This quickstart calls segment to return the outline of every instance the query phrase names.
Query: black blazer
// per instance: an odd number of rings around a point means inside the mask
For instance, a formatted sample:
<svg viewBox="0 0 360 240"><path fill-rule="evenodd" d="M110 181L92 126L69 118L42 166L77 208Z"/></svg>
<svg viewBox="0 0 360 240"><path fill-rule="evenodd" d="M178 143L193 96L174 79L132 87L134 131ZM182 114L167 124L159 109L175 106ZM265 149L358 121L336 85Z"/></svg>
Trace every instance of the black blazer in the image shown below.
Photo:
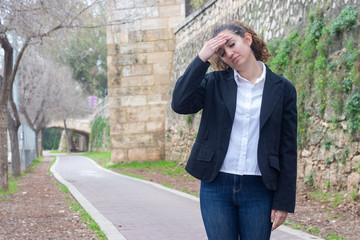
<svg viewBox="0 0 360 240"><path fill-rule="evenodd" d="M197 56L188 67L185 72L178 80L173 91L172 108L175 112L182 114L191 114L203 109L199 130L187 164L186 169L191 175L203 181L210 182L216 177L223 163L228 148L232 126L235 114L236 105L237 89L233 71L217 71L206 74L207 70L210 65L209 61L205 63ZM260 116L260 133L258 147L258 163L265 186L269 189L274 191L273 204L273 209L285 211L294 212L295 204L297 165L297 120L296 89L288 80L274 73L266 65L266 77L263 94Z"/></svg>

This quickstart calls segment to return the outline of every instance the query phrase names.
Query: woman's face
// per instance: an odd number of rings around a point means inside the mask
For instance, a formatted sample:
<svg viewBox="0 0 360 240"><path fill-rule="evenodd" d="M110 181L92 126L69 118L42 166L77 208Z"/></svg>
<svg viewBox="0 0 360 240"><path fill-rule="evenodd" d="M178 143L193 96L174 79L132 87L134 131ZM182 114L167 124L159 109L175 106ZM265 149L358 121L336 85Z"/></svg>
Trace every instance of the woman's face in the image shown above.
<svg viewBox="0 0 360 240"><path fill-rule="evenodd" d="M245 34L244 38L228 30L221 31L218 35L224 35L228 37L226 43L219 48L216 53L224 62L232 68L236 70L240 70L243 65L247 63L251 56L253 57L252 51L250 47L252 42L252 38L251 34L247 33Z"/></svg>

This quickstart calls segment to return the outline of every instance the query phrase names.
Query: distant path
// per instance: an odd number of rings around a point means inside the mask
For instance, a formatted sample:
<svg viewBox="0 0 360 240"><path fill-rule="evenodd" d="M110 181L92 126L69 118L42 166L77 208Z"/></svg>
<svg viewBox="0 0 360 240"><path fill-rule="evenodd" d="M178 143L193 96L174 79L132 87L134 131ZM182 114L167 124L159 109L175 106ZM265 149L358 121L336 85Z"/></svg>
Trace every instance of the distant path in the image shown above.
<svg viewBox="0 0 360 240"><path fill-rule="evenodd" d="M57 161L51 169L60 182L66 185L74 196L100 226L109 239L119 240L123 239L134 240L148 239L155 240L196 240L207 239L201 217L199 202L197 198L187 194L161 186L161 185L150 182L128 177L103 168L98 165L94 162L86 157L69 155L58 156ZM282 226L280 230L275 231L272 235L271 240L277 240L320 239L308 234Z"/></svg>

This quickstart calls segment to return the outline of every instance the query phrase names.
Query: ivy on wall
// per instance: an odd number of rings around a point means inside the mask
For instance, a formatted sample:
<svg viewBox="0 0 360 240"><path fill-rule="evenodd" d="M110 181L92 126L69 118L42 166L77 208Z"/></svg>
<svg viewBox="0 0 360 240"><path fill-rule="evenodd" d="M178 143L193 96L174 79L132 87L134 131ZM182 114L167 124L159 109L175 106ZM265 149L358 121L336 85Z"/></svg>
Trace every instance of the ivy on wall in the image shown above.
<svg viewBox="0 0 360 240"><path fill-rule="evenodd" d="M294 83L298 93L298 143L300 149L307 143L306 132L310 125L310 116L313 114L323 117L326 112L333 113L335 121L338 116L344 115L348 121L348 125L351 132L360 131L360 89L359 64L360 50L354 47L357 40L352 38L348 31L356 27L358 19L358 13L354 6L347 5L337 17L330 21L324 18L324 10L318 9L308 15L309 24L303 32L294 31L281 41L275 40L268 44L269 50L273 56L271 60L268 64L273 71L282 75ZM340 44L343 49L332 53L332 49ZM346 34L347 41L343 40Z"/></svg>
<svg viewBox="0 0 360 240"><path fill-rule="evenodd" d="M103 119L100 115L91 125L91 132L89 137L89 141L90 151L97 150L101 149L108 150L110 146L110 129L109 118Z"/></svg>

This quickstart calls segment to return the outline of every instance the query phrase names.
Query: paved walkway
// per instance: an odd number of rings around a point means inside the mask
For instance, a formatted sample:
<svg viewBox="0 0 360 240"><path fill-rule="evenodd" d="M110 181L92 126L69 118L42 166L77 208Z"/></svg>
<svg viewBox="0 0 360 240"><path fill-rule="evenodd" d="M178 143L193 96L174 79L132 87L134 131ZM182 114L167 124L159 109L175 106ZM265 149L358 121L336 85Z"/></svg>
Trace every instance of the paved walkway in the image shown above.
<svg viewBox="0 0 360 240"><path fill-rule="evenodd" d="M125 176L103 168L98 165L93 161L87 158L79 156L69 156L65 155L57 157L56 163L52 166L51 170L59 181L68 187L70 191L79 202L98 224L107 236L109 240L140 240L144 239L153 240L196 240L207 239L202 222L198 198L175 190L169 189L158 184ZM306 233L286 227L282 226L279 230L274 231L271 238L273 240L281 240L320 239Z"/></svg>

